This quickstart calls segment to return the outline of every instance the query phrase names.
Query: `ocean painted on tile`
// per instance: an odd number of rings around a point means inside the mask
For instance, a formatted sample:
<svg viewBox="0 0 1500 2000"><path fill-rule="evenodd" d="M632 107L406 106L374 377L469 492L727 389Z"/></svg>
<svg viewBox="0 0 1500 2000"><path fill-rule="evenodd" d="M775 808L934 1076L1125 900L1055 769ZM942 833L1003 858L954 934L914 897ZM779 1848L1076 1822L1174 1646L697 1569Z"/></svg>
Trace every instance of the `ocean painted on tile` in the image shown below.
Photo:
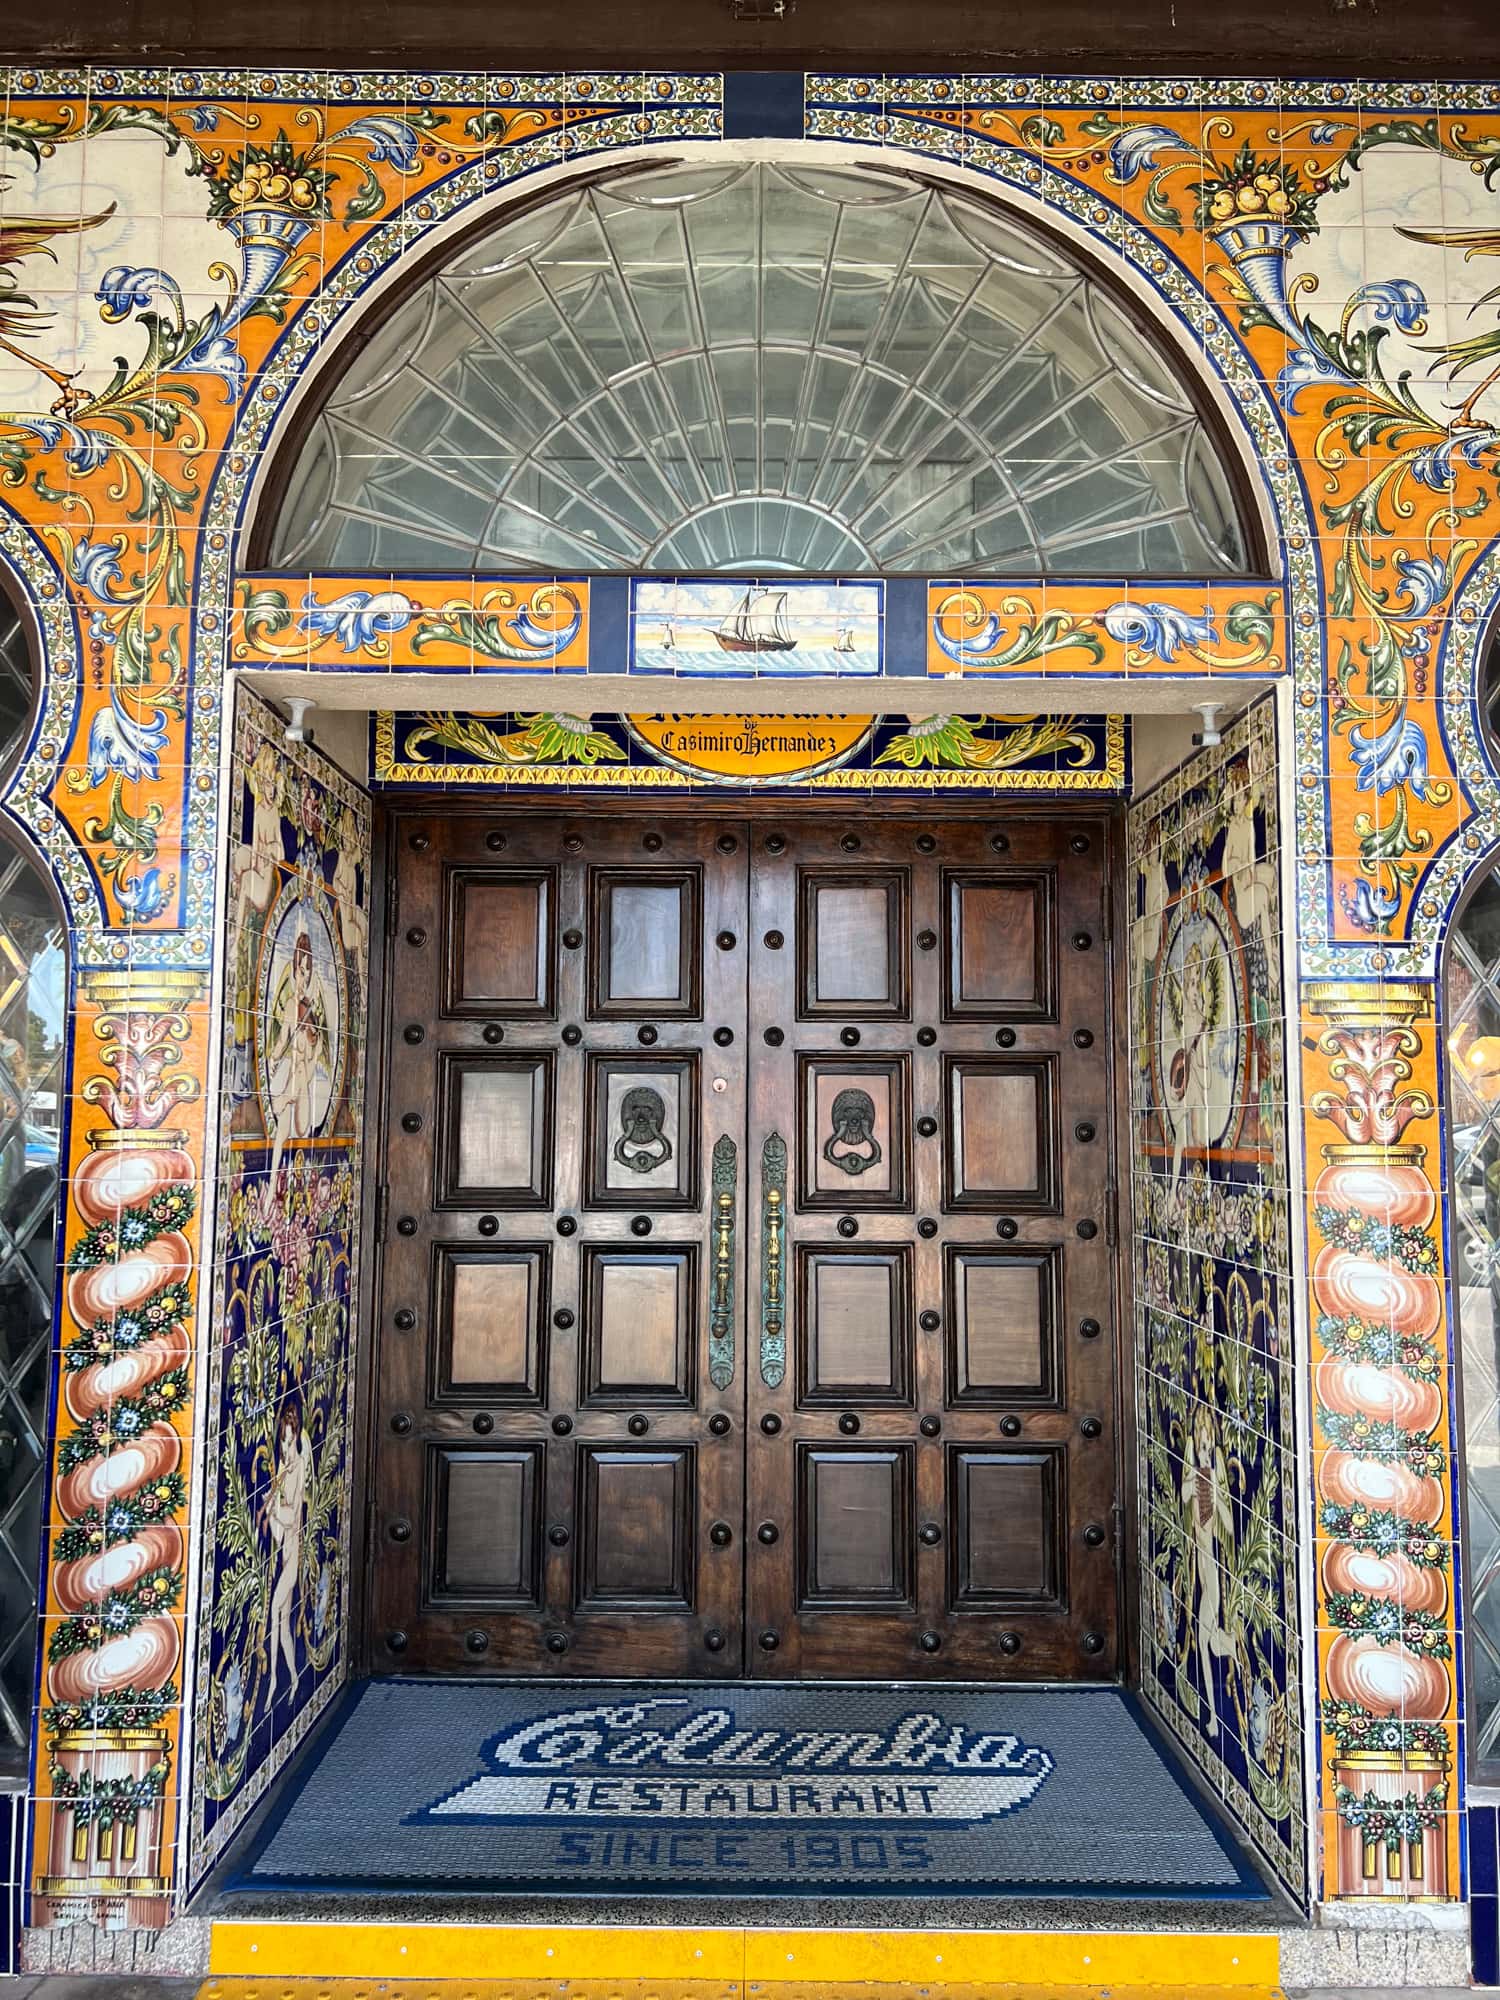
<svg viewBox="0 0 1500 2000"><path fill-rule="evenodd" d="M840 677L878 676L882 672L883 586L877 582L815 582L774 577L716 582L639 579L632 584L630 668L632 672L713 676L737 673Z"/></svg>

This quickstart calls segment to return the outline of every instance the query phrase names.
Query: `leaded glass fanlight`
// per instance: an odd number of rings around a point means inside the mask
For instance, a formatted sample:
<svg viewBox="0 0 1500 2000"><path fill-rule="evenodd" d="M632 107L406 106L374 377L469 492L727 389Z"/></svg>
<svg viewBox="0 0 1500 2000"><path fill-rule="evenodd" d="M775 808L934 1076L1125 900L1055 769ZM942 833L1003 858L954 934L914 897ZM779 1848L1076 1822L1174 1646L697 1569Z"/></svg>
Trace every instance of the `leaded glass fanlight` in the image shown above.
<svg viewBox="0 0 1500 2000"><path fill-rule="evenodd" d="M32 1703L39 1547L46 1470L44 1440L55 1276L66 985L66 935L40 871L0 824L0 1771L25 1755ZM30 650L21 617L0 589L0 775L9 768L30 723L33 696Z"/></svg>
<svg viewBox="0 0 1500 2000"><path fill-rule="evenodd" d="M894 173L763 163L672 166L582 185L515 215L456 255L392 311L334 386L292 466L269 557L274 565L346 571L484 570L1209 576L1248 568L1248 541L1218 444L1157 340L1064 248L974 197Z"/></svg>

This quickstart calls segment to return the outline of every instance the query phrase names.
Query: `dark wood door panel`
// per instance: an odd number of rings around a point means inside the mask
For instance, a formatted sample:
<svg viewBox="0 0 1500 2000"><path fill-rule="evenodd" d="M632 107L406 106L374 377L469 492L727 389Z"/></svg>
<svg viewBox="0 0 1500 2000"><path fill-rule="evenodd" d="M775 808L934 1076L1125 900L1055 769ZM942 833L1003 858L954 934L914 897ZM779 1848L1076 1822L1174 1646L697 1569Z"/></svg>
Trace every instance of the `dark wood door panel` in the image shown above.
<svg viewBox="0 0 1500 2000"><path fill-rule="evenodd" d="M549 1342L551 1243L513 1243L501 1248L443 1243L433 1244L430 1324L431 1377L429 1395L433 1404L475 1404L540 1405L546 1397Z"/></svg>
<svg viewBox="0 0 1500 2000"><path fill-rule="evenodd" d="M730 1674L741 1668L744 1369L743 1281L728 1285L732 1317L713 1312L717 1231L707 1168L716 1143L738 1179L745 1136L745 834L703 820L425 814L393 825L399 905L391 948L390 1111L376 1442L372 1657L378 1666L523 1674Z"/></svg>
<svg viewBox="0 0 1500 2000"><path fill-rule="evenodd" d="M702 1314L699 1301L700 1261L696 1243L657 1244L650 1248L592 1243L584 1245L581 1286L582 1318L580 1337L581 1375L578 1393L579 1407L601 1410L695 1408Z"/></svg>
<svg viewBox="0 0 1500 2000"><path fill-rule="evenodd" d="M690 1445L644 1446L583 1445L578 1452L579 1493L575 1511L579 1543L576 1571L575 1609L630 1609L646 1614L694 1610L698 1502L694 1448Z"/></svg>
<svg viewBox="0 0 1500 2000"><path fill-rule="evenodd" d="M878 1208L907 1213L910 1208L910 1056L904 1051L886 1056L800 1052L797 1061L797 1124L802 1138L799 1207L843 1212L853 1199L862 1210Z"/></svg>
<svg viewBox="0 0 1500 2000"><path fill-rule="evenodd" d="M834 869L796 866L796 961L798 969L798 1013L800 1018L906 1020L909 1016L911 876L907 867L881 868L850 866Z"/></svg>
<svg viewBox="0 0 1500 2000"><path fill-rule="evenodd" d="M1055 1445L1026 1449L950 1447L948 1477L951 1513L950 1599L955 1608L1000 1614L1010 1610L1065 1610L1066 1542L1066 1469L1063 1449Z"/></svg>
<svg viewBox="0 0 1500 2000"><path fill-rule="evenodd" d="M1057 1056L962 1055L944 1054L942 1099L946 1129L944 1205L947 1210L971 1209L983 1212L1056 1211L1061 1196Z"/></svg>
<svg viewBox="0 0 1500 2000"><path fill-rule="evenodd" d="M943 1324L946 1334L945 1402L951 1407L1002 1410L1028 1405L1039 1409L1061 1406L1065 1391L1062 1253L1057 1243L1035 1249L949 1244L945 1249Z"/></svg>
<svg viewBox="0 0 1500 2000"><path fill-rule="evenodd" d="M610 817L516 813L398 820L389 1084L388 1211L382 1274L371 1652L378 1667L513 1674L1104 1677L1117 1671L1110 1016L1103 823L984 818Z"/></svg>
<svg viewBox="0 0 1500 2000"><path fill-rule="evenodd" d="M890 1606L906 1612L914 1607L914 1451L909 1443L849 1445L802 1442L797 1447L798 1568L795 1601L799 1613L837 1608L853 1613L879 1612Z"/></svg>
<svg viewBox="0 0 1500 2000"><path fill-rule="evenodd" d="M554 1158L555 1065L551 1050L500 1055L459 1053L443 1048L438 1052L435 1091L437 1128L436 1183L431 1202L438 1208L551 1208Z"/></svg>
<svg viewBox="0 0 1500 2000"><path fill-rule="evenodd" d="M502 1604L530 1608L539 1604L540 1589L545 1446L540 1444L494 1449L465 1444L430 1446L427 1455L427 1518L433 1543L428 1552L428 1592L431 1602L487 1608Z"/></svg>
<svg viewBox="0 0 1500 2000"><path fill-rule="evenodd" d="M751 1672L856 1677L1110 1677L1116 1669L1110 1127L1110 1055L1105 828L1050 821L860 820L853 829L791 819L752 826L750 1147L761 1263L746 1473L755 1535L746 1555L747 1648Z"/></svg>
<svg viewBox="0 0 1500 2000"><path fill-rule="evenodd" d="M1017 869L944 870L942 900L944 983L944 1018L951 1020L1012 1021L1055 1019L1058 973L1057 932L1057 873L1051 868L1028 874Z"/></svg>
<svg viewBox="0 0 1500 2000"><path fill-rule="evenodd" d="M588 871L589 1012L592 1019L639 1020L645 1018L699 1019L703 1001L703 871L702 864L679 869L641 866L628 869L591 866Z"/></svg>
<svg viewBox="0 0 1500 2000"><path fill-rule="evenodd" d="M798 1401L802 1407L889 1405L910 1409L914 1405L913 1279L911 1245L899 1244L881 1248L803 1244L797 1249L794 1291L798 1357Z"/></svg>
<svg viewBox="0 0 1500 2000"><path fill-rule="evenodd" d="M536 870L456 867L446 871L444 929L449 942L445 967L444 1013L450 1016L502 1014L511 1017L552 1018L556 971L556 928L553 918L557 892L557 871L550 867Z"/></svg>

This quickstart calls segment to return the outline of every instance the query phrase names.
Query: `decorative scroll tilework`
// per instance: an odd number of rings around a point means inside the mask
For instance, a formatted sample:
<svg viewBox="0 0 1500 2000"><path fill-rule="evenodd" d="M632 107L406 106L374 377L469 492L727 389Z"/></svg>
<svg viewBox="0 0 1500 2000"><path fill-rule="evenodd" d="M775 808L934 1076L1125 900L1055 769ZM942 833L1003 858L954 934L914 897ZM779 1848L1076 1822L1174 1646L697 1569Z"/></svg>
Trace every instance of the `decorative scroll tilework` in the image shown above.
<svg viewBox="0 0 1500 2000"><path fill-rule="evenodd" d="M397 714L381 711L373 718L373 781L380 786L627 787L677 788L708 784L755 789L769 786L875 794L892 791L1122 792L1127 778L1127 733L1124 717L1045 716L583 716L549 712L513 715Z"/></svg>
<svg viewBox="0 0 1500 2000"><path fill-rule="evenodd" d="M589 582L583 579L491 583L344 577L312 579L296 597L278 579L242 580L236 591L231 657L234 661L355 670L413 667L429 672L506 667L527 672L581 670L589 665Z"/></svg>
<svg viewBox="0 0 1500 2000"><path fill-rule="evenodd" d="M72 921L70 1180L51 1469L55 1495L35 1786L33 1922L161 1923L176 1904L188 1490L217 1423L195 1386L208 1300L198 1285L198 1228L218 1156L219 1105L205 1091L222 840L219 741L225 676L248 609L234 590L250 497L294 391L397 261L536 176L657 148L710 153L720 131L720 80L639 71L531 77L23 68L8 74L0 130L0 361L0 556L38 614L46 688L30 748L3 801L44 852ZM1255 488L1286 624L1268 642L1295 682L1294 726L1281 752L1292 779L1298 973L1321 989L1297 997L1313 1092L1347 1090L1345 1035L1410 1037L1416 1086L1438 1102L1436 970L1446 916L1500 828L1500 785L1475 711L1473 658L1499 599L1500 329L1491 287L1500 234L1500 85L872 75L807 79L806 139L983 188L1081 242L1162 325L1200 381ZM1456 1744L1452 1593L1388 1634L1395 1591L1345 1586L1325 1585L1322 1894L1457 1894L1457 1756L1440 1799L1436 1738L1398 1746L1420 1780L1361 1791L1366 1722L1388 1723L1365 1665L1399 1668L1400 1712ZM1423 1525L1452 1541L1449 1342L1442 1310L1427 1341L1436 1373L1385 1446L1421 1464ZM261 637L341 659L344 614L306 578ZM1404 1254L1440 1257L1445 1224L1435 1117L1420 1142L1433 1208L1412 1239L1379 1247L1381 1283L1404 1288ZM1346 1183L1307 1217L1313 1288L1298 1309L1322 1320L1317 1260L1360 1212ZM440 613L451 597L475 609L500 578L430 586L372 577L355 584ZM1322 1434L1379 1484L1368 1412L1325 1406L1361 1449ZM129 1258L98 1260L100 1236L154 1203ZM1316 1189L1330 1124L1293 1133ZM156 1299L149 1358L129 1351L131 1314ZM93 1519L118 1471L132 1514ZM434 638L431 658L461 665L467 641ZM69 1365L70 1343L104 1340L96 1356ZM196 1206L177 1226L156 1198ZM1398 1363L1378 1393L1406 1396Z"/></svg>
<svg viewBox="0 0 1500 2000"><path fill-rule="evenodd" d="M1284 615L1279 591L1216 583L1193 587L1139 587L1114 594L1106 586L1046 585L1045 592L1020 590L1003 584L958 582L928 584L928 672L1090 674L1140 677L1187 674L1276 676L1287 667Z"/></svg>

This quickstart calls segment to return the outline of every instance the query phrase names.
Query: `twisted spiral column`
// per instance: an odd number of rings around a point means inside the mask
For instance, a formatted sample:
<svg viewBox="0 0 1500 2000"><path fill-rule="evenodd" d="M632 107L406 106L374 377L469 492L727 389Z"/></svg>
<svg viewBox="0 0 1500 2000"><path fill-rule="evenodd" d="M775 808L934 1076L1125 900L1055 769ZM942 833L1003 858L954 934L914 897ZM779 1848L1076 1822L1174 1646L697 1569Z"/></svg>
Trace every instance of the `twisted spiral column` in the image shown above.
<svg viewBox="0 0 1500 2000"><path fill-rule="evenodd" d="M1314 1094L1311 1108L1335 1124L1344 1142L1327 1144L1311 1196L1315 1225L1324 1240L1312 1260L1311 1286L1323 1354L1314 1373L1321 1452L1317 1483L1326 1540L1320 1566L1326 1621L1336 1627L1325 1661L1325 1714L1338 1831L1330 1893L1356 1897L1440 1897L1449 1894L1445 1815L1449 1763L1442 1729L1452 1701L1449 1581L1442 1564L1412 1557L1437 1548L1446 1506L1441 1435L1447 1414L1439 1343L1444 1309L1436 1234L1437 1194L1426 1167L1426 1147L1402 1140L1407 1125L1435 1108L1426 1093L1404 1088L1422 1042L1414 1024L1430 1012L1430 991L1421 986L1325 983L1306 989L1307 1009L1328 1023L1317 1041L1334 1087Z"/></svg>
<svg viewBox="0 0 1500 2000"><path fill-rule="evenodd" d="M169 1920L172 1876L163 1834L181 1640L174 1612L183 1586L182 1441L173 1419L186 1402L195 1252L182 1226L191 1218L198 1176L186 1132L164 1124L172 1108L200 1094L196 1078L171 1074L192 1033L183 1007L202 990L198 973L86 974L85 992L98 1006L99 1072L83 1082L82 1097L105 1108L112 1124L87 1135L90 1149L71 1180L63 1327L64 1361L53 1518L64 1523L50 1580L52 1605L62 1616L46 1651L47 1779L39 1794L53 1800L44 1871L35 1882L34 1921L44 1926L86 1922L110 1929L163 1925Z"/></svg>

